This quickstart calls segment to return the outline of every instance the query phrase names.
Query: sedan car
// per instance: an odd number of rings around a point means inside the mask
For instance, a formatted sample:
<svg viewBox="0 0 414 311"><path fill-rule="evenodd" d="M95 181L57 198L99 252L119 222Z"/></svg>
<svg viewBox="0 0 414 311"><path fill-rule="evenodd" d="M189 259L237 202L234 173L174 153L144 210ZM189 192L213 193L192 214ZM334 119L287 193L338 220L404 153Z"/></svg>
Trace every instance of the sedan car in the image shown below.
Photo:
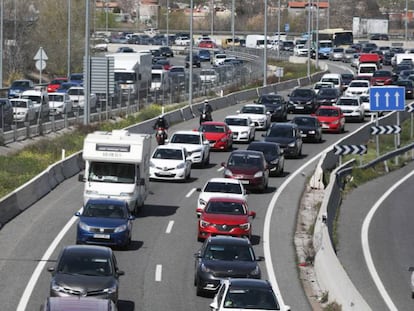
<svg viewBox="0 0 414 311"><path fill-rule="evenodd" d="M233 278L222 280L221 285L210 306L212 311L217 311L234 310L241 311L248 310L253 311L273 310L286 311L290 310L290 307L286 305L280 305L269 281L247 278L241 278L239 279Z"/></svg>
<svg viewBox="0 0 414 311"><path fill-rule="evenodd" d="M210 121L206 121L199 126L198 131L203 133L207 140L209 141L211 150L231 150L233 143L233 135L231 130L228 125L224 122Z"/></svg>
<svg viewBox="0 0 414 311"><path fill-rule="evenodd" d="M371 85L375 86L390 85L392 82L392 72L388 70L376 70L373 74L371 78Z"/></svg>
<svg viewBox="0 0 414 311"><path fill-rule="evenodd" d="M236 179L220 178L213 178L208 180L205 185L201 188L196 188L196 191L200 192L199 196L197 200L197 208L196 210L198 216L204 209L207 203L212 197L231 198L246 200L247 198L246 190L240 180Z"/></svg>
<svg viewBox="0 0 414 311"><path fill-rule="evenodd" d="M127 203L123 201L111 199L89 199L81 211L74 214L79 217L79 221L77 225L77 229L76 244L97 244L109 246L118 246L126 248L130 245L131 241L133 220L136 218L130 214Z"/></svg>
<svg viewBox="0 0 414 311"><path fill-rule="evenodd" d="M246 200L231 198L227 198L213 197L208 201L206 206L199 217L198 226L198 233L197 237L198 241L204 241L208 236L222 235L226 235L251 238L251 225L249 217L255 217L255 212L249 210Z"/></svg>
<svg viewBox="0 0 414 311"><path fill-rule="evenodd" d="M283 151L278 144L273 142L259 141L254 141L256 142L251 142L247 148L247 150L254 150L258 151L263 152L266 161L269 169L270 175L282 176L284 169L284 160L285 160Z"/></svg>
<svg viewBox="0 0 414 311"><path fill-rule="evenodd" d="M47 92L51 93L56 92L56 90L60 87L63 82L67 82L69 80L65 77L60 77L53 79L47 86Z"/></svg>
<svg viewBox="0 0 414 311"><path fill-rule="evenodd" d="M316 98L317 106L324 105L333 105L337 101L340 96L340 92L339 89L335 88L322 88L318 93Z"/></svg>
<svg viewBox="0 0 414 311"><path fill-rule="evenodd" d="M259 104L247 104L243 106L241 110L237 111L238 114L242 116L246 116L250 118L255 124L256 129L259 129L266 130L269 126L271 122L270 118L271 118L270 114L267 110L265 105Z"/></svg>
<svg viewBox="0 0 414 311"><path fill-rule="evenodd" d="M269 129L265 135L263 135L265 141L273 142L278 143L283 150L286 157L290 157L297 158L302 155L302 137L299 129L297 125L293 123L272 123L272 125Z"/></svg>
<svg viewBox="0 0 414 311"><path fill-rule="evenodd" d="M271 122L280 121L285 121L287 120L288 108L287 103L285 99L281 94L269 93L267 94L263 94L258 98L257 103L257 104L261 104L265 105L267 110L271 115Z"/></svg>
<svg viewBox="0 0 414 311"><path fill-rule="evenodd" d="M412 80L408 80L408 79L406 80L397 80L394 84L397 86L401 86L405 88L405 98L408 99L413 99L414 97L414 84Z"/></svg>
<svg viewBox="0 0 414 311"><path fill-rule="evenodd" d="M365 117L365 112L363 107L361 103L360 97L356 96L344 96L340 97L335 105L336 106L340 108L344 115L347 120L355 120L359 122L363 122Z"/></svg>
<svg viewBox="0 0 414 311"><path fill-rule="evenodd" d="M345 131L345 117L340 107L332 106L320 106L314 115L318 119L322 126L322 130L325 131L332 132L341 133Z"/></svg>
<svg viewBox="0 0 414 311"><path fill-rule="evenodd" d="M232 136L233 142L249 142L255 140L255 125L252 121L249 116L234 115L226 116L224 121L228 126L232 132Z"/></svg>
<svg viewBox="0 0 414 311"><path fill-rule="evenodd" d="M226 178L239 179L245 188L256 189L263 192L268 188L269 170L265 158L262 152L250 150L234 150L230 155L226 163L221 163L224 168L224 177Z"/></svg>
<svg viewBox="0 0 414 311"><path fill-rule="evenodd" d="M313 89L309 88L295 88L289 95L289 104L288 108L289 112L300 112L311 113L315 111L317 107L316 104L316 94Z"/></svg>
<svg viewBox="0 0 414 311"><path fill-rule="evenodd" d="M316 117L312 116L298 116L294 118L291 122L297 124L298 127L300 131L302 138L303 141L305 141L322 142L322 127L320 123Z"/></svg>
<svg viewBox="0 0 414 311"><path fill-rule="evenodd" d="M344 48L333 48L333 49L329 56L329 60L334 61L342 61L344 57Z"/></svg>
<svg viewBox="0 0 414 311"><path fill-rule="evenodd" d="M164 180L176 180L185 181L190 179L191 173L191 165L192 163L185 148L181 146L167 145L159 145L154 151L151 157L150 162L150 167L149 172L151 180L157 179Z"/></svg>
<svg viewBox="0 0 414 311"><path fill-rule="evenodd" d="M370 82L367 80L354 80L350 82L350 83L344 94L344 95L349 96L357 96L369 94L370 86Z"/></svg>
<svg viewBox="0 0 414 311"><path fill-rule="evenodd" d="M197 288L197 295L201 295L205 293L216 293L221 284L221 280L231 277L235 278L239 277L256 279L260 279L261 275L261 271L258 262L264 258L256 257L251 243L248 239L228 236L211 236L206 239L201 248L195 255L195 269L194 284Z"/></svg>
<svg viewBox="0 0 414 311"><path fill-rule="evenodd" d="M119 276L124 275L124 272L118 269L116 258L114 253L110 248L102 246L80 245L71 245L63 248L59 256L55 267L48 268L48 271L52 273L52 279L50 285L50 296L55 297L82 296L86 297L91 296L98 298L111 299L116 304L118 300L119 280Z"/></svg>
<svg viewBox="0 0 414 311"><path fill-rule="evenodd" d="M52 92L54 93L48 93L49 109L49 113L52 115L56 115L67 114L72 112L72 102L68 94L66 93Z"/></svg>
<svg viewBox="0 0 414 311"><path fill-rule="evenodd" d="M187 151L189 158L193 164L199 164L203 166L210 164L210 142L206 138L203 133L194 131L177 131L170 136L172 137L165 142L172 146L179 146L184 147Z"/></svg>

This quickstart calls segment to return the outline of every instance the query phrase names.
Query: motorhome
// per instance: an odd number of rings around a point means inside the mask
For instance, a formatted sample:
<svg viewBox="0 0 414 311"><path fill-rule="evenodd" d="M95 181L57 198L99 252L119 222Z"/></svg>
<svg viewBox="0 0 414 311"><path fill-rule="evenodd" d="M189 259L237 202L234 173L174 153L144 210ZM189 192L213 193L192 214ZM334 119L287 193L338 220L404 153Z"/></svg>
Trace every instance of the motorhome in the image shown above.
<svg viewBox="0 0 414 311"><path fill-rule="evenodd" d="M79 181L85 182L83 199L85 204L89 199L98 198L109 198L122 200L126 201L131 212L137 214L143 205L149 191L149 161L151 150L151 140L149 134L142 134L132 133L127 130L113 130L112 132L98 131L88 134L84 140L83 151L83 158L85 161L85 169L84 174L79 174Z"/></svg>

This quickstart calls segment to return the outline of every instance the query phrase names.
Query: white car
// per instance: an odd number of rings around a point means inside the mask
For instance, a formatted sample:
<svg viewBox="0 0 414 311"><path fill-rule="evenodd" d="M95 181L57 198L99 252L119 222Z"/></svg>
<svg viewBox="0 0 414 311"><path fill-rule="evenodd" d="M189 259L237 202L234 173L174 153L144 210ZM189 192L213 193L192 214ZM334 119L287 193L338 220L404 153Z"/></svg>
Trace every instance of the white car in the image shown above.
<svg viewBox="0 0 414 311"><path fill-rule="evenodd" d="M190 45L190 38L188 37L179 37L175 39L175 44L178 45L182 46L186 46Z"/></svg>
<svg viewBox="0 0 414 311"><path fill-rule="evenodd" d="M359 96L341 96L338 100L336 104L333 105L339 107L340 107L346 119L355 119L360 122L363 122L365 117L365 112L363 107Z"/></svg>
<svg viewBox="0 0 414 311"><path fill-rule="evenodd" d="M331 82L316 82L314 85L313 89L315 92L315 94L318 94L320 89L323 88L334 88L334 84Z"/></svg>
<svg viewBox="0 0 414 311"><path fill-rule="evenodd" d="M49 111L51 115L67 114L71 112L72 112L72 102L68 94L67 93L53 92L55 93L50 93L48 94L49 102Z"/></svg>
<svg viewBox="0 0 414 311"><path fill-rule="evenodd" d="M296 44L294 48L294 55L297 56L307 56L308 54L308 48L303 44Z"/></svg>
<svg viewBox="0 0 414 311"><path fill-rule="evenodd" d="M80 86L73 86L68 89L67 93L72 101L73 107L74 108L80 109L84 109L85 101L84 88ZM91 93L90 96L90 102L89 100L90 109L95 109L97 104L97 98L96 94Z"/></svg>
<svg viewBox="0 0 414 311"><path fill-rule="evenodd" d="M249 143L255 139L255 125L252 121L250 117L247 116L235 115L226 116L224 121L229 127L232 132L233 136L233 142L245 142Z"/></svg>
<svg viewBox="0 0 414 311"><path fill-rule="evenodd" d="M248 104L244 106L243 106L241 110L236 112L241 116L246 116L250 118L255 125L256 129L259 129L266 130L269 128L271 121L271 116L270 112L268 112L265 105L257 104Z"/></svg>
<svg viewBox="0 0 414 311"><path fill-rule="evenodd" d="M171 135L170 139L166 140L167 144L171 146L179 146L183 147L187 150L189 158L193 164L200 164L203 166L208 165L210 161L210 144L202 132L194 131L177 131Z"/></svg>
<svg viewBox="0 0 414 311"><path fill-rule="evenodd" d="M32 100L28 99L17 98L15 99L10 99L10 102L13 108L13 118L14 122L31 122L35 120L36 118L37 112Z"/></svg>
<svg viewBox="0 0 414 311"><path fill-rule="evenodd" d="M365 95L369 94L370 88L370 82L367 80L352 80L348 86L344 94L346 96L358 96Z"/></svg>
<svg viewBox="0 0 414 311"><path fill-rule="evenodd" d="M206 69L202 69L200 72L200 79L201 83L206 84L216 84L219 80L219 76L217 72L217 71L212 68L208 68Z"/></svg>
<svg viewBox="0 0 414 311"><path fill-rule="evenodd" d="M213 178L207 181L203 188L197 188L196 191L200 192L199 196L197 200L197 214L201 214L205 207L208 201L213 197L224 197L240 199L247 200L247 194L245 189L243 185L240 180L236 179L226 178Z"/></svg>
<svg viewBox="0 0 414 311"><path fill-rule="evenodd" d="M154 151L151 157L150 162L150 170L149 168L150 179L174 180L178 180L185 181L190 179L191 173L191 161L188 157L188 154L185 148L180 146L164 145L159 145Z"/></svg>

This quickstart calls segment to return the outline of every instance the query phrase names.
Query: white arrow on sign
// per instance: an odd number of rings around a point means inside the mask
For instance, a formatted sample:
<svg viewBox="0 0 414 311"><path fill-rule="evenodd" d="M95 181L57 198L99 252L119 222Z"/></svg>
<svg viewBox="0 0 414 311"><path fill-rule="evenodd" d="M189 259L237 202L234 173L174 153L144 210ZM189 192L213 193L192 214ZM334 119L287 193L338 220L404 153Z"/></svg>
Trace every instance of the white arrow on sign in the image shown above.
<svg viewBox="0 0 414 311"><path fill-rule="evenodd" d="M395 93L396 107L399 107L399 93L397 92Z"/></svg>
<svg viewBox="0 0 414 311"><path fill-rule="evenodd" d="M386 106L388 109L389 105L389 99L390 95L387 91L385 94L386 102Z"/></svg>
<svg viewBox="0 0 414 311"><path fill-rule="evenodd" d="M37 52L33 59L36 60L48 60L48 57L45 52L43 48L41 47L40 47Z"/></svg>
<svg viewBox="0 0 414 311"><path fill-rule="evenodd" d="M375 94L376 103L376 107L379 107L379 99L380 95L377 91Z"/></svg>

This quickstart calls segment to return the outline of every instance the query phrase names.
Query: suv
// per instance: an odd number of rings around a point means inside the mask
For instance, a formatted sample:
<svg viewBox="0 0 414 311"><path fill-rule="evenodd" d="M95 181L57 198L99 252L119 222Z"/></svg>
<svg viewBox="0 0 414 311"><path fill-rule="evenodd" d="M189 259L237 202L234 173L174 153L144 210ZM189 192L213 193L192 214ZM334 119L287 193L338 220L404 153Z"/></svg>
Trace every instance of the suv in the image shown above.
<svg viewBox="0 0 414 311"><path fill-rule="evenodd" d="M7 127L11 125L13 122L13 109L9 99L5 98L0 98L0 128L3 130Z"/></svg>
<svg viewBox="0 0 414 311"><path fill-rule="evenodd" d="M287 119L288 110L287 103L282 95L273 93L269 93L267 94L263 94L258 98L257 103L265 105L268 112L270 112L271 116L271 122L278 121L286 121Z"/></svg>
<svg viewBox="0 0 414 311"><path fill-rule="evenodd" d="M200 68L201 66L201 64L199 56L197 54L193 54L192 59L192 66L195 67L193 66ZM185 67L188 68L190 67L190 55L188 54L185 59Z"/></svg>
<svg viewBox="0 0 414 311"><path fill-rule="evenodd" d="M302 137L299 129L297 124L291 123L273 123L265 135L263 135L265 141L274 142L278 143L283 150L286 157L291 156L289 157L299 158L302 154Z"/></svg>
<svg viewBox="0 0 414 311"><path fill-rule="evenodd" d="M29 80L14 80L8 90L8 98L16 98L20 96L20 94L26 90L32 89L34 88L34 84L33 81Z"/></svg>
<svg viewBox="0 0 414 311"><path fill-rule="evenodd" d="M289 104L288 108L289 112L294 112L299 111L303 112L312 113L317 109L316 94L314 90L310 88L295 88L289 96Z"/></svg>

